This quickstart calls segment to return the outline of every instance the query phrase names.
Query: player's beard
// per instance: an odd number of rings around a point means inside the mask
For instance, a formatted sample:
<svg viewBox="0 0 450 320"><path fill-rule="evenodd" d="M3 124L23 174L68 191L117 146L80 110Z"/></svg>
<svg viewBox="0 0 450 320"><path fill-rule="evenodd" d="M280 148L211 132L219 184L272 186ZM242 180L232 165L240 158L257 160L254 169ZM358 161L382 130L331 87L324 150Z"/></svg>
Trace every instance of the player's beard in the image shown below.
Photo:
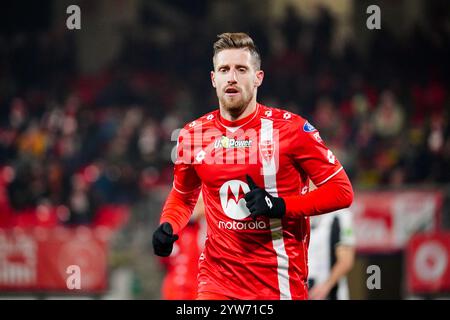
<svg viewBox="0 0 450 320"><path fill-rule="evenodd" d="M248 95L244 95L242 91L241 90L240 98L238 99L231 99L227 98L225 94L219 97L219 102L223 109L229 113L232 117L236 118L243 113L250 103L253 98L253 94L251 93Z"/></svg>

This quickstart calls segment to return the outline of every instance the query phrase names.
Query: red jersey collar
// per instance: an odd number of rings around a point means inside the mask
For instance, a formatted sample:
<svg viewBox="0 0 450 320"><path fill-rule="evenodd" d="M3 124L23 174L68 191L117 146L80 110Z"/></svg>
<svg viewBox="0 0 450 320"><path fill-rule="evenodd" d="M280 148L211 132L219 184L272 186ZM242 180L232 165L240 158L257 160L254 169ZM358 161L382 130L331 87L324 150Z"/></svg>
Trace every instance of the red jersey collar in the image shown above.
<svg viewBox="0 0 450 320"><path fill-rule="evenodd" d="M219 109L218 118L219 122L226 127L239 127L244 125L251 121L256 115L259 111L260 107L260 105L258 102L256 105L256 108L254 112L243 118L235 121L230 121L221 117L220 112L220 110Z"/></svg>

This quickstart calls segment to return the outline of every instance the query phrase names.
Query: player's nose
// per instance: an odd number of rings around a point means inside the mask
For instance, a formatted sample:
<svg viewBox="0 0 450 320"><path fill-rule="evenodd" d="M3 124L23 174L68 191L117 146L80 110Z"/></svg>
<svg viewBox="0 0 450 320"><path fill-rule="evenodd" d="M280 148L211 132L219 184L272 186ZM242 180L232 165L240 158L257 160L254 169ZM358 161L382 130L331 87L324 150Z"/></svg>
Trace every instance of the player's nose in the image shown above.
<svg viewBox="0 0 450 320"><path fill-rule="evenodd" d="M231 70L231 72L229 74L228 83L231 84L237 83L237 75L236 70Z"/></svg>

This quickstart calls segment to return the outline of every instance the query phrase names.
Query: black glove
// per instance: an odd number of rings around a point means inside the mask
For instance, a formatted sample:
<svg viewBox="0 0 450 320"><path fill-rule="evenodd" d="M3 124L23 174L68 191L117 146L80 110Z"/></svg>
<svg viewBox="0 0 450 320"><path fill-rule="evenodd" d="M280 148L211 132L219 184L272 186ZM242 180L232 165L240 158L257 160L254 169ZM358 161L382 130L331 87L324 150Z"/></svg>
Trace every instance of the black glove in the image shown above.
<svg viewBox="0 0 450 320"><path fill-rule="evenodd" d="M169 222L165 222L158 227L153 234L153 238L152 240L154 252L157 256L166 257L170 255L173 249L173 243L179 238L178 235L173 235L173 229Z"/></svg>
<svg viewBox="0 0 450 320"><path fill-rule="evenodd" d="M266 216L270 218L282 218L285 214L286 210L285 201L281 198L272 196L264 189L259 188L248 174L247 176L247 180L250 190L245 196L246 205L250 212L251 216L254 220L259 216Z"/></svg>

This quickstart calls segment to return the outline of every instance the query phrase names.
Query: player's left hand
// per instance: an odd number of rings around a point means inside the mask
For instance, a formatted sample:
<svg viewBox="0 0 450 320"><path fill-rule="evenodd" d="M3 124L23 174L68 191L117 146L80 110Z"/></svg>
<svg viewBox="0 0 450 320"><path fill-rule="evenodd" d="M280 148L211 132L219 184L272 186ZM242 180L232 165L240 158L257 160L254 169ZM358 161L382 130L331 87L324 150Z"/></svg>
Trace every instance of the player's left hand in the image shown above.
<svg viewBox="0 0 450 320"><path fill-rule="evenodd" d="M331 289L327 283L322 283L314 286L310 291L308 295L309 295L309 300L322 300L326 299Z"/></svg>
<svg viewBox="0 0 450 320"><path fill-rule="evenodd" d="M250 212L253 219L255 219L259 216L265 216L271 218L281 218L285 215L286 209L285 203L283 199L278 197L274 197L271 195L264 189L258 187L253 180L248 174L247 176L247 180L250 191L245 195L246 205Z"/></svg>

